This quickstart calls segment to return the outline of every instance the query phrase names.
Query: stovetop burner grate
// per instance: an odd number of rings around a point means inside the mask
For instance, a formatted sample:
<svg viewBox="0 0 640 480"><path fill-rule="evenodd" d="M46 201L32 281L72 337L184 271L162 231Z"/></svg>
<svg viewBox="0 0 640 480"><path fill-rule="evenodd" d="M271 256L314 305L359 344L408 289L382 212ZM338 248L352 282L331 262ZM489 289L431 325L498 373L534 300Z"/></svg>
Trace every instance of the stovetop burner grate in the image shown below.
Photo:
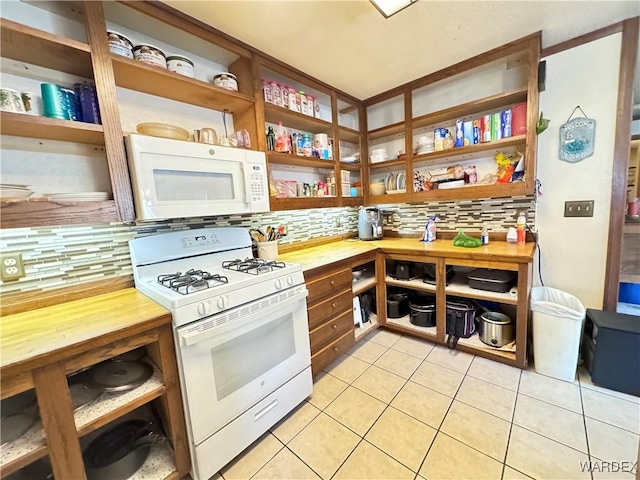
<svg viewBox="0 0 640 480"><path fill-rule="evenodd" d="M228 283L228 277L217 274L212 274L208 272L200 270L191 269L184 273L178 272L171 274L164 274L157 277L158 283L179 293L185 295L224 284Z"/></svg>
<svg viewBox="0 0 640 480"><path fill-rule="evenodd" d="M273 271L279 268L285 268L286 264L283 262L273 261L257 258L247 258L243 260L239 259L222 262L222 267L225 269L233 270L245 273L256 275Z"/></svg>

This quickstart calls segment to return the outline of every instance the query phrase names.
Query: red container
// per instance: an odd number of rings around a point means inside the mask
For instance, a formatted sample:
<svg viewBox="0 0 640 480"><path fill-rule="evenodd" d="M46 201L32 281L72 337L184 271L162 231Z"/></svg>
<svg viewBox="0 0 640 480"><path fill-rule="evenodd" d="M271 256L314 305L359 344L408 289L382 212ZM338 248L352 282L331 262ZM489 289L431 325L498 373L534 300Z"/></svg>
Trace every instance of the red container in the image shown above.
<svg viewBox="0 0 640 480"><path fill-rule="evenodd" d="M526 134L527 126L526 127L527 113L527 102L512 106L512 135L515 136L522 135Z"/></svg>

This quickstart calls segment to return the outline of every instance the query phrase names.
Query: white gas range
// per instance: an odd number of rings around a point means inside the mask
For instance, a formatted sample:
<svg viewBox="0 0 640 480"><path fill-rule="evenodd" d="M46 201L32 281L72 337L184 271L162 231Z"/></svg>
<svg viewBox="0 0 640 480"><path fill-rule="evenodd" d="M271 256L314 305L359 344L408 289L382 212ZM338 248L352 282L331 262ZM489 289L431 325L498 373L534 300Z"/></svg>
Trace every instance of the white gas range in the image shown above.
<svg viewBox="0 0 640 480"><path fill-rule="evenodd" d="M177 356L192 460L192 475L196 480L209 478L313 392L306 304L307 291L299 265L253 259L250 237L246 229L229 227L181 231L133 239L130 244L135 284L137 289L172 312Z"/></svg>

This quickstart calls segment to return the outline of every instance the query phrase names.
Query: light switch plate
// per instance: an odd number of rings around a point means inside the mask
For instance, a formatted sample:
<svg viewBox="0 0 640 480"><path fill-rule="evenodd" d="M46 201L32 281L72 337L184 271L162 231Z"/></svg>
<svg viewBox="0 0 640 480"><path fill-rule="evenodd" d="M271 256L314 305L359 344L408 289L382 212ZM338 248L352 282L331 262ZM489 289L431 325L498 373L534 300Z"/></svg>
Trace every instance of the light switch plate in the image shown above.
<svg viewBox="0 0 640 480"><path fill-rule="evenodd" d="M25 276L24 266L21 253L5 253L0 256L0 278L3 282L16 280Z"/></svg>
<svg viewBox="0 0 640 480"><path fill-rule="evenodd" d="M564 217L593 217L594 202L592 199L587 201L565 201Z"/></svg>

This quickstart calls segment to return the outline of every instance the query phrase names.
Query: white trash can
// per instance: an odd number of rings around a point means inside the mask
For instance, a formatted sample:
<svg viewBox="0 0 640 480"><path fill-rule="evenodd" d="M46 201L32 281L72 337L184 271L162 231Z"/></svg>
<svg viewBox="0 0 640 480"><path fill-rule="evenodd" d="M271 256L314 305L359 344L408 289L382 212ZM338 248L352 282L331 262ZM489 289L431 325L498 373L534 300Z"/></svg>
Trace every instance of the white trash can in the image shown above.
<svg viewBox="0 0 640 480"><path fill-rule="evenodd" d="M531 309L533 313L533 334L535 371L541 374L567 381L574 382L576 374L579 350L586 310L580 301L575 297L560 290L548 287L534 287L531 291Z"/></svg>

